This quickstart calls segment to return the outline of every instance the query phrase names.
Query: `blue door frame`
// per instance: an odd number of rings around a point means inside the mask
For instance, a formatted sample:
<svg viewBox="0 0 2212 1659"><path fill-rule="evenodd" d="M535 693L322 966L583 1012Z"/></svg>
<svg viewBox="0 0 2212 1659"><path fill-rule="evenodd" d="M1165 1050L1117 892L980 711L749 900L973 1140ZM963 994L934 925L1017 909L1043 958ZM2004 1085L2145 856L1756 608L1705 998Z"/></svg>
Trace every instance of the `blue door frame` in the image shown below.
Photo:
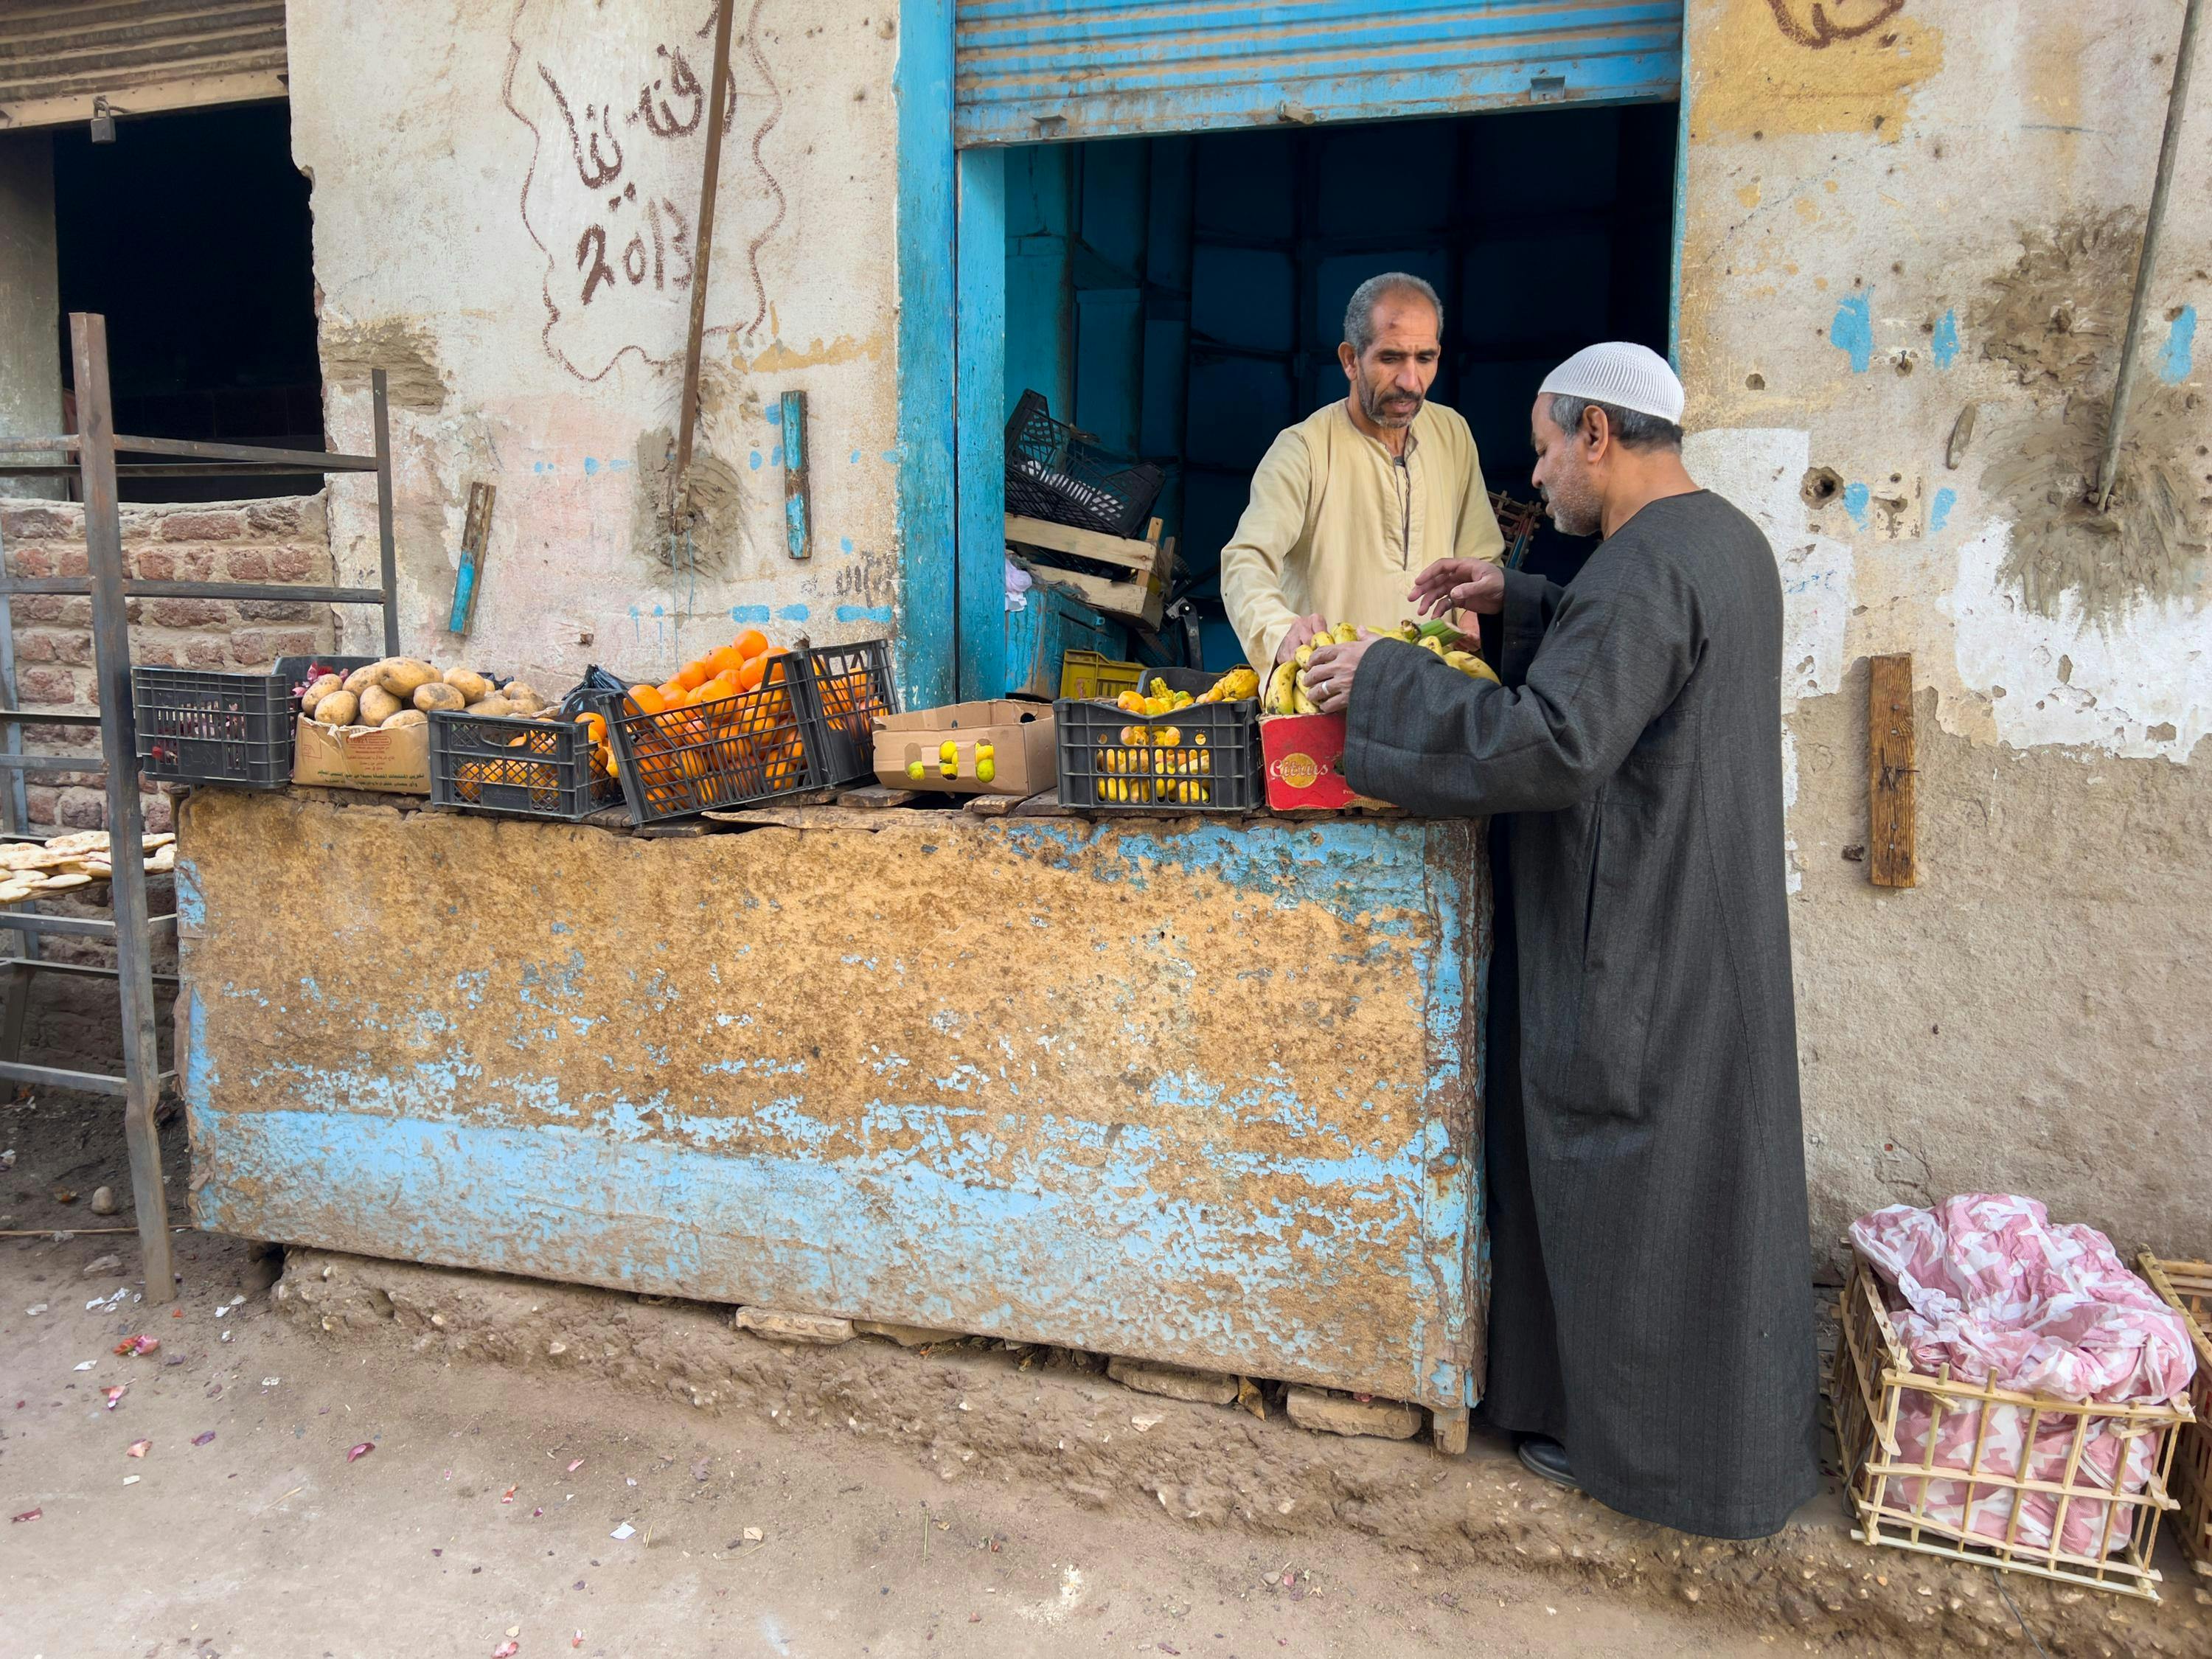
<svg viewBox="0 0 2212 1659"><path fill-rule="evenodd" d="M903 562L900 665L907 707L1002 695L1006 681L1003 556L1006 176L1001 148L955 148L953 0L901 0L900 49L894 84L898 103L898 519ZM1679 362L1680 260L1688 137L1686 94L1675 187L1675 230L1669 307L1670 355ZM1393 106L1372 112L1378 120L1411 112Z"/></svg>

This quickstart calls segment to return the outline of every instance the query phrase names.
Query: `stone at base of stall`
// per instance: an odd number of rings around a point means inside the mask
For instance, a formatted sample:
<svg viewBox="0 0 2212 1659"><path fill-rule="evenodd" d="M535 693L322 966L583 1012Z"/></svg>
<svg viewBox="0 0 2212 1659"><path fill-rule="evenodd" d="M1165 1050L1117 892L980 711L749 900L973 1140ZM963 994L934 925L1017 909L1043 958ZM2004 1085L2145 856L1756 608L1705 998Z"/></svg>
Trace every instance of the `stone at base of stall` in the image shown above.
<svg viewBox="0 0 2212 1659"><path fill-rule="evenodd" d="M781 1433L857 1436L894 1444L950 1481L1028 1482L1094 1509L1163 1513L1177 1523L1231 1527L1275 1537L1355 1530L1442 1565L1484 1560L1551 1571L1604 1594L1693 1604L1702 1615L1776 1635L1779 1652L1802 1644L1898 1655L2033 1651L1990 1571L1855 1542L1833 1484L1771 1540L1717 1543L1630 1520L1528 1476L1503 1441L1479 1435L1465 1455L1443 1457L1426 1443L1316 1434L1244 1410L1139 1394L1112 1382L1098 1357L976 1340L941 1340L925 1352L865 1340L828 1349L734 1329L727 1309L678 1300L650 1305L622 1292L301 1249L290 1252L272 1298L284 1317L334 1338L663 1391L707 1412L739 1412ZM2155 1606L2008 1574L2003 1587L2051 1659L2182 1659L2212 1649L2212 1596L2175 1557Z"/></svg>

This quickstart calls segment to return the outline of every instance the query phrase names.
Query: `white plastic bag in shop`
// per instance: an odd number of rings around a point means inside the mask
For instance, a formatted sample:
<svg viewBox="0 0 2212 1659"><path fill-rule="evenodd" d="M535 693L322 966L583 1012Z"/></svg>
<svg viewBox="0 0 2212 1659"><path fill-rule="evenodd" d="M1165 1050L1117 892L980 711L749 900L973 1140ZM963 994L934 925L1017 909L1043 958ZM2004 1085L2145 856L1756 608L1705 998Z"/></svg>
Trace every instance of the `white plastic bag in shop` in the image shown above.
<svg viewBox="0 0 2212 1659"><path fill-rule="evenodd" d="M2040 1202L2013 1195L1971 1194L1952 1198L1931 1211L1897 1206L1863 1217L1850 1229L1854 1243L1888 1286L1888 1310L1918 1372L1934 1376L1948 1366L1952 1378L2066 1401L2115 1403L2164 1401L2187 1388L2196 1362L2182 1318L2124 1266L2107 1237L2087 1225L2052 1226ZM1899 1462L1923 1463L1933 1426L1936 1468L1966 1471L1978 1466L1988 1473L2018 1476L2032 1419L2035 1443L2025 1449L2030 1480L2067 1482L2081 1418L2064 1413L2037 1419L2027 1407L1948 1401L1938 1424L1931 1395L1906 1389L1899 1405ZM2062 1551L2086 1557L2125 1544L2131 1515L2113 1516L2108 1538L2105 1503L2068 1500L2061 1522L2057 1494L2032 1491L2021 1498L2014 1523L2014 1489L1975 1485L1970 1516L1965 1480L1930 1480L1923 1504L1918 1480L1905 1480L1904 1505L1962 1534L2046 1549L2057 1522ZM2128 1433L2107 1419L2091 1419L2069 1485L2139 1493L2149 1478L2157 1437Z"/></svg>

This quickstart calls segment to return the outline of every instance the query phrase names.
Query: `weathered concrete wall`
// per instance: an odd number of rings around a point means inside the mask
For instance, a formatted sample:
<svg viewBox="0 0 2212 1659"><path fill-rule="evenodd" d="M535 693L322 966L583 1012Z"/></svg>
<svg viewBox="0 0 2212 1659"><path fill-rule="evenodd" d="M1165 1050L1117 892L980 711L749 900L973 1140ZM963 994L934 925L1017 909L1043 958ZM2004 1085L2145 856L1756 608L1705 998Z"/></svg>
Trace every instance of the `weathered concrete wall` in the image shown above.
<svg viewBox="0 0 2212 1659"><path fill-rule="evenodd" d="M195 1218L222 1231L404 1258L1040 1341L1461 1406L1480 1376L1474 1046L1487 916L1474 832L1467 823L1083 822L823 809L803 826L684 840L206 790L184 804L177 884L191 1036L182 1087L192 1117Z"/></svg>
<svg viewBox="0 0 2212 1659"><path fill-rule="evenodd" d="M1988 6L1945 0L1689 0L1686 239L1682 252L1681 343L1696 473L1759 516L1782 558L1792 629L1784 684L1793 773L1794 934L1816 1219L1824 1244L1863 1209L1972 1189L2021 1189L2134 1245L2212 1252L2212 892L2206 884L2212 804L2212 631L2203 586L2209 431L2193 335L2212 277L2212 89L2200 73L2156 279L2120 491L2109 517L2081 504L2104 429L2182 11L2181 0L2089 8L2059 0ZM1866 881L1865 657L1910 650L1919 693L1919 886L1890 893Z"/></svg>
<svg viewBox="0 0 2212 1659"><path fill-rule="evenodd" d="M46 131L0 133L0 436L45 435L62 430L62 387L58 336L58 291L52 137ZM13 480L9 492L33 497L58 497L61 493L58 480Z"/></svg>
<svg viewBox="0 0 2212 1659"><path fill-rule="evenodd" d="M404 635L413 649L452 652L444 628L470 483L487 479L500 490L469 657L562 684L588 660L656 678L744 619L825 641L882 635L898 599L895 521L894 0L756 0L736 15L732 115L720 173L695 499L704 517L690 546L671 546L662 527L678 404L712 56L713 0L448 0L398 8L366 0L316 0L288 9L295 158L311 174L328 428L337 448L370 447L369 369L391 375ZM815 554L799 565L785 552L779 393L802 389L809 397ZM373 485L357 477L333 485L333 542L348 580L374 580L377 558Z"/></svg>

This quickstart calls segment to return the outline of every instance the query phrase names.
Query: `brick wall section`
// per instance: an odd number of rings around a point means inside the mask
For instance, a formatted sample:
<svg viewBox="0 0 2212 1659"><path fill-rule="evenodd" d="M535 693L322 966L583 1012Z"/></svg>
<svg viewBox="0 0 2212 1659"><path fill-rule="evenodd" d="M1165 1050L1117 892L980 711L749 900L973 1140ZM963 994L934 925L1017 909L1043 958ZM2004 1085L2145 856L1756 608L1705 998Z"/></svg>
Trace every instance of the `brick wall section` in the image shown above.
<svg viewBox="0 0 2212 1659"><path fill-rule="evenodd" d="M231 503L126 506L122 511L125 574L141 579L327 585L334 580L323 497L319 495ZM227 672L268 671L280 656L331 651L335 634L330 607L291 602L224 602L194 599L131 600L131 643L135 663ZM97 708L88 598L32 595L12 601L18 694L23 706L88 710ZM33 977L21 1057L77 1070L121 1071L119 1019L114 981L40 975ZM82 507L71 503L0 498L0 552L10 574L22 577L84 575L87 570ZM104 775L99 770L33 775L27 790L33 827L78 830L106 827ZM99 736L89 728L27 726L27 747L40 753L94 752ZM40 948L48 958L112 965L112 947L94 939L47 936ZM42 902L47 911L106 916L107 905L70 895ZM143 801L149 829L171 828L169 799L155 789ZM175 908L170 878L149 878L149 907L158 915ZM157 1021L168 1064L168 991L157 984ZM165 940L155 949L155 972L175 972L174 945ZM0 954L17 948L0 912Z"/></svg>
<svg viewBox="0 0 2212 1659"><path fill-rule="evenodd" d="M331 585L335 579L322 495L239 502L125 506L121 520L126 575L147 580ZM161 599L129 601L134 663L226 672L268 671L280 656L331 651L336 636L331 607L295 602ZM24 707L85 711L97 707L88 598L29 594L12 602L18 695ZM9 573L21 577L83 575L87 570L82 508L76 504L0 499L0 546ZM105 827L102 775L92 772L35 775L27 792L33 823L77 830ZM96 746L97 736L86 728L27 727L27 747L40 752L84 752ZM145 802L149 829L169 828L169 802L156 791Z"/></svg>

